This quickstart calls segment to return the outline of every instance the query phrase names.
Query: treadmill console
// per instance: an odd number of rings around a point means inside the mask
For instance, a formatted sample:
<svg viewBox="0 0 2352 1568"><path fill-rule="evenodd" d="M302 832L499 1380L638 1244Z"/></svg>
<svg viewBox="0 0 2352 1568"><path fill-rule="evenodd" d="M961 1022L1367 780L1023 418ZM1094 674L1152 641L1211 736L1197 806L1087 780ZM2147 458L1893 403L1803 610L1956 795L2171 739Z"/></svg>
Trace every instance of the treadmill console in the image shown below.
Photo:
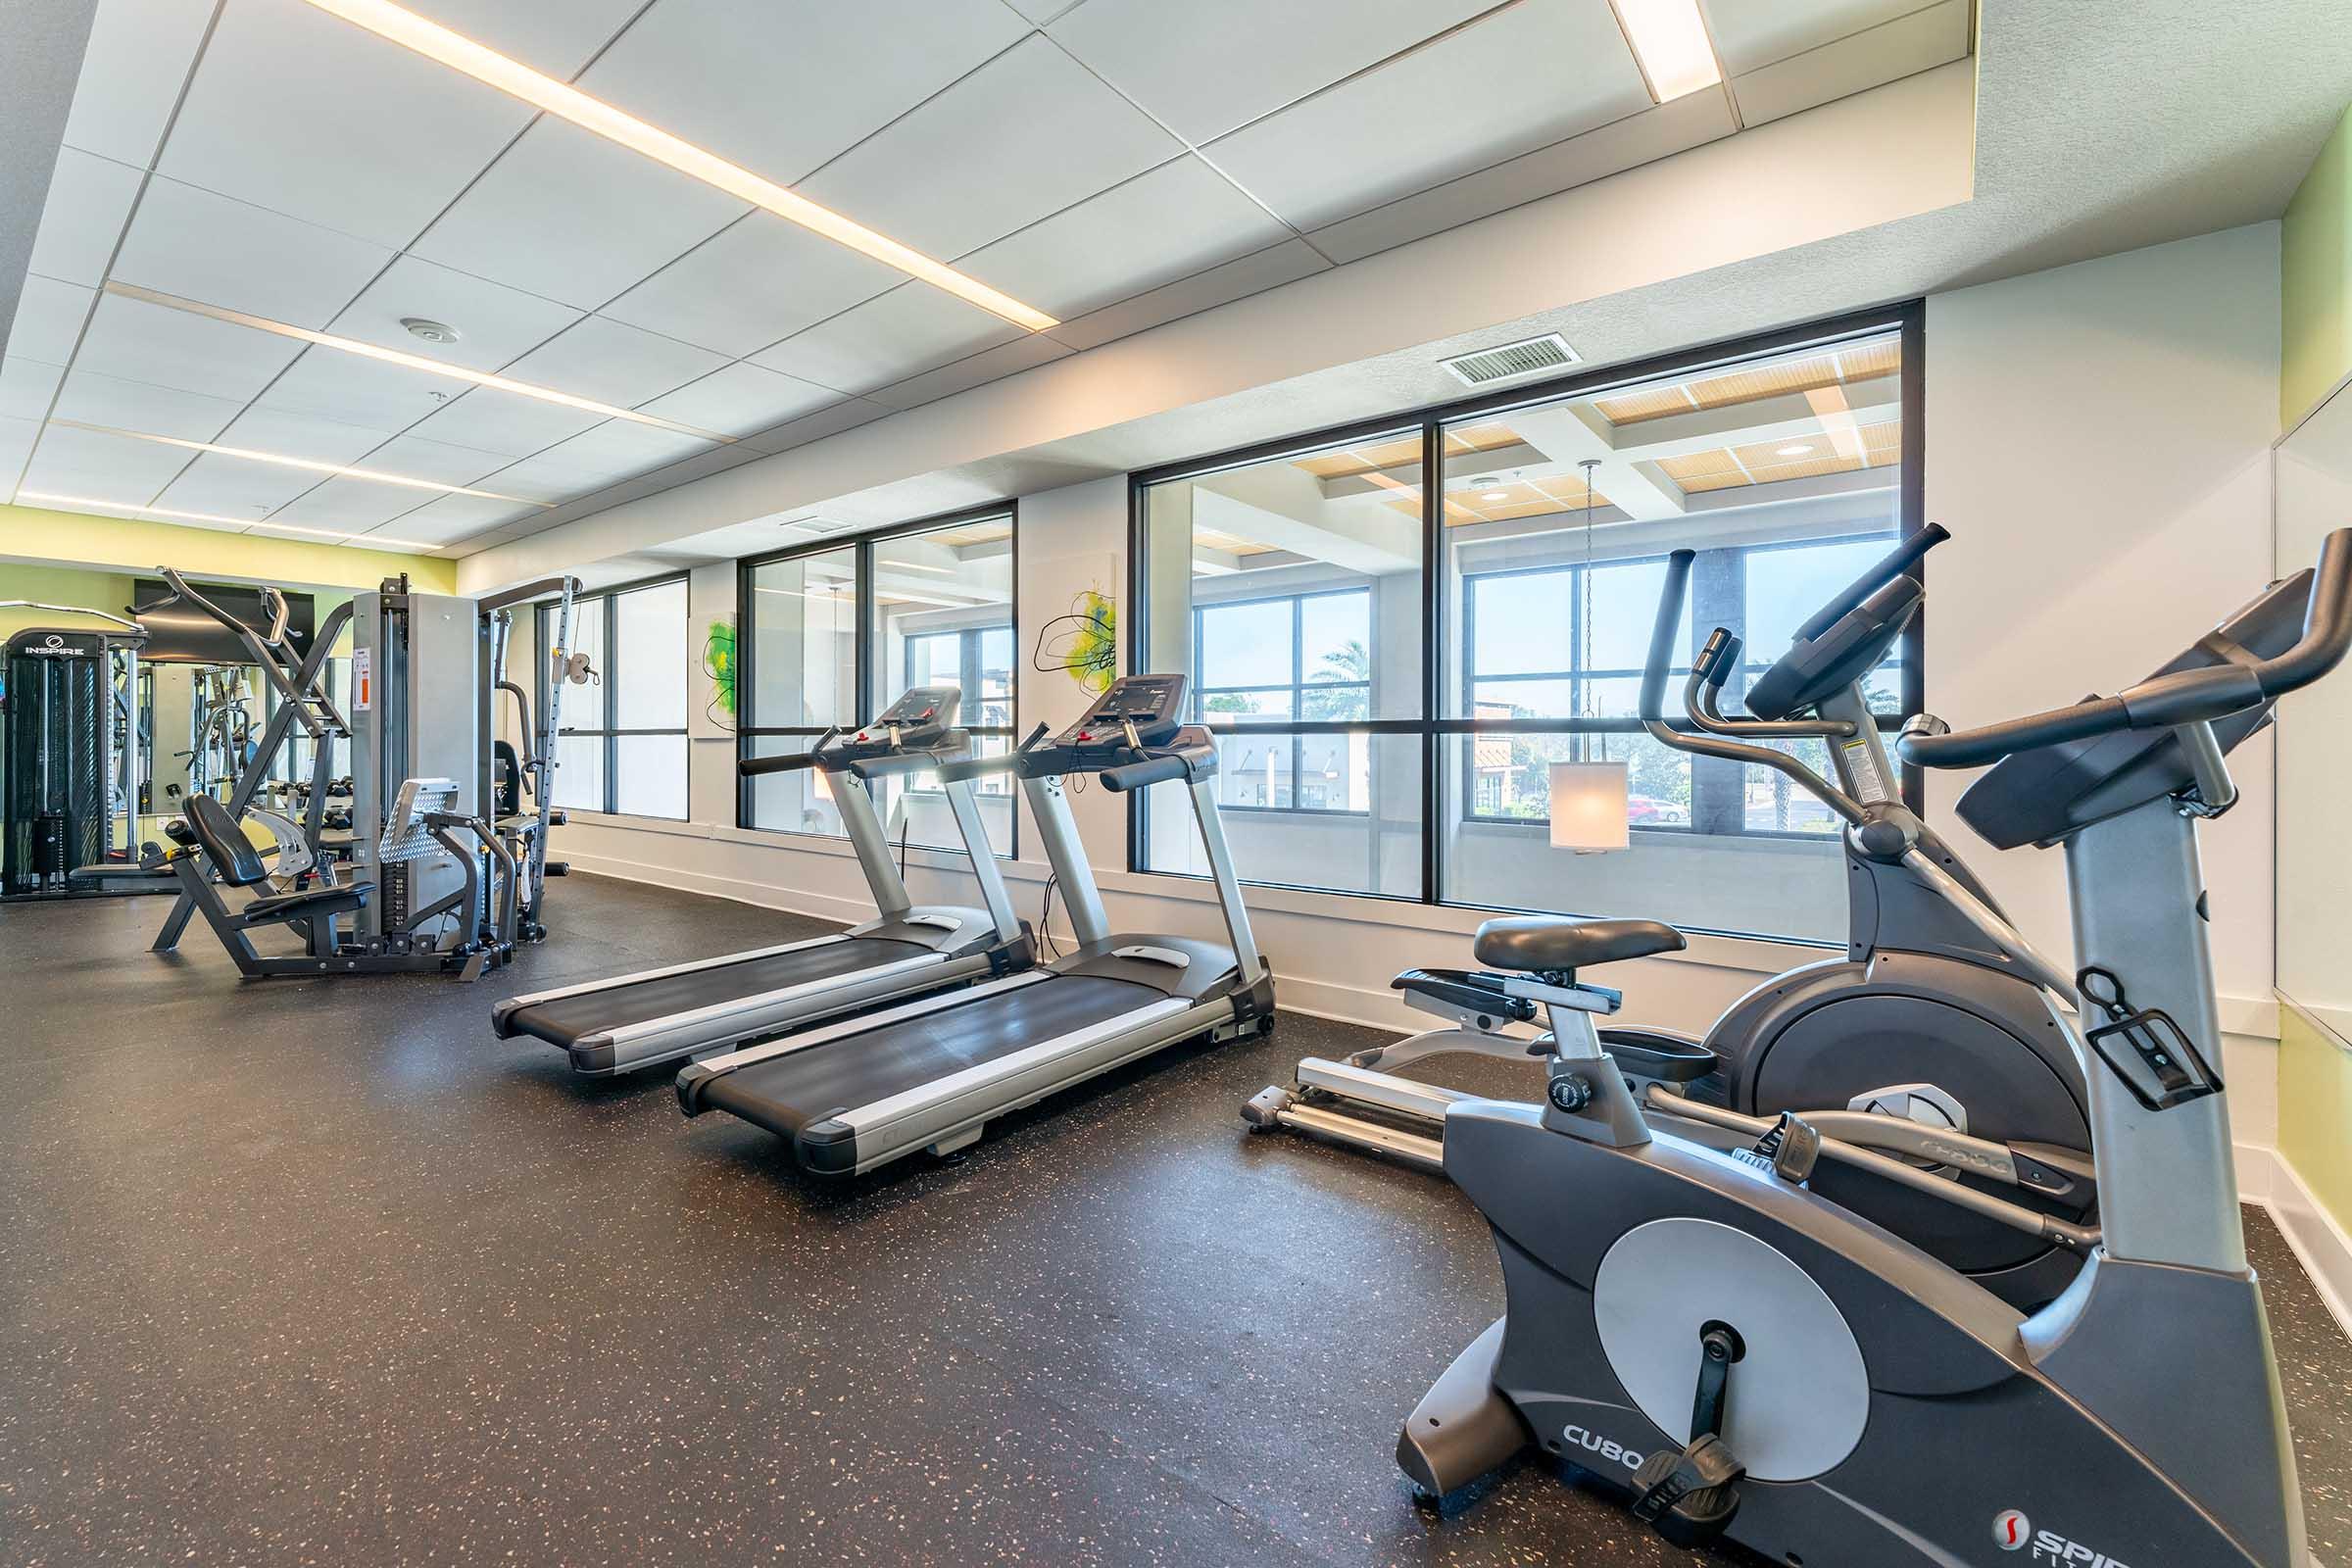
<svg viewBox="0 0 2352 1568"><path fill-rule="evenodd" d="M1188 677L1181 674L1136 674L1119 678L1076 720L1048 744L1054 749L1081 751L1137 746L1153 747L1168 745L1181 727Z"/></svg>
<svg viewBox="0 0 2352 1568"><path fill-rule="evenodd" d="M879 757L895 751L935 751L953 731L960 704L960 689L953 684L912 687L869 723L842 737L831 750L844 760ZM892 730L896 729L896 747L892 745Z"/></svg>

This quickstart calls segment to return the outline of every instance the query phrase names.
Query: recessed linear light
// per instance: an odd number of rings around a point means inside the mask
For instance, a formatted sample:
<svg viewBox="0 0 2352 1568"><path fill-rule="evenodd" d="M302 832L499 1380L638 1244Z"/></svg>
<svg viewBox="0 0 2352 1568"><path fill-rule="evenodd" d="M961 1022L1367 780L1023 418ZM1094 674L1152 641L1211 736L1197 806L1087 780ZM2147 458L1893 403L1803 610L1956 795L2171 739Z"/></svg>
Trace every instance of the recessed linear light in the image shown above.
<svg viewBox="0 0 2352 1568"><path fill-rule="evenodd" d="M277 454L112 427L70 419L51 419L51 425L115 436L309 471L452 495L458 495L549 509L557 504L449 484L380 470L305 460Z"/></svg>
<svg viewBox="0 0 2352 1568"><path fill-rule="evenodd" d="M1611 0L1612 7L1655 101L1661 105L1722 81L1722 70L1695 0Z"/></svg>
<svg viewBox="0 0 2352 1568"><path fill-rule="evenodd" d="M365 539L368 543L422 551L437 549L435 545L341 531L307 528L263 520L74 496L20 490L16 499L51 505L97 509L107 513L133 513L148 515L274 531L322 538L348 543Z"/></svg>
<svg viewBox="0 0 2352 1568"><path fill-rule="evenodd" d="M953 294L1031 331L1042 331L1058 324L1057 319L787 189L386 0L309 0L310 4L683 173Z"/></svg>
<svg viewBox="0 0 2352 1568"><path fill-rule="evenodd" d="M1496 489L1483 492L1480 499L1485 502L1492 503L1506 502L1509 498L1507 490Z"/></svg>
<svg viewBox="0 0 2352 1568"><path fill-rule="evenodd" d="M718 444L734 444L734 437L626 408L622 408L471 368L357 340L344 338L110 279L105 285L106 293L270 333L541 401L659 428Z"/></svg>
<svg viewBox="0 0 2352 1568"><path fill-rule="evenodd" d="M891 560L882 560L877 564L886 566L950 575L956 575L954 568L950 568L906 561Z"/></svg>
<svg viewBox="0 0 2352 1568"><path fill-rule="evenodd" d="M1796 443L1776 448L1776 456L1792 458L1811 454L1814 449L1810 443Z"/></svg>

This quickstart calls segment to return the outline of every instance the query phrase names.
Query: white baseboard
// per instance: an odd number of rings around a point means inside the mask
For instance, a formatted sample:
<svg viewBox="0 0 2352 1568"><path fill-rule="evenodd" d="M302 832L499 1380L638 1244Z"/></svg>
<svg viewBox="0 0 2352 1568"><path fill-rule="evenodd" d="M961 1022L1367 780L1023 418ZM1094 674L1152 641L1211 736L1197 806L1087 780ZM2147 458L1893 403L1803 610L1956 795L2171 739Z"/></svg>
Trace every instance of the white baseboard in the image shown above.
<svg viewBox="0 0 2352 1568"><path fill-rule="evenodd" d="M873 917L871 901L843 899L797 889L787 889L763 880L724 877L622 858L566 852L563 857L575 870L679 890L851 926Z"/></svg>
<svg viewBox="0 0 2352 1568"><path fill-rule="evenodd" d="M2266 1205L2326 1305L2348 1337L2352 1337L2352 1235L2317 1199L2291 1164L2273 1151L2240 1150L2241 1188L2251 1185L2244 1179L2249 1154L2261 1156L2268 1191L2260 1197L2248 1192L2248 1200Z"/></svg>

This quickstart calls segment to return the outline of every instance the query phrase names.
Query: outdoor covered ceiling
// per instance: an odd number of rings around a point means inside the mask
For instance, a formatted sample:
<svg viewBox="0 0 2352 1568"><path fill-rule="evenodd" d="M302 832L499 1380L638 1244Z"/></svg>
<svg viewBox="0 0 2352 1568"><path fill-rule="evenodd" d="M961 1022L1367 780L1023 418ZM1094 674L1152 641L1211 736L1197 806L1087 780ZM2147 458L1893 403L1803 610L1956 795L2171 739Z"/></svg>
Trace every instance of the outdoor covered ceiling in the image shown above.
<svg viewBox="0 0 2352 1568"><path fill-rule="evenodd" d="M458 554L530 531L556 507L701 478L1962 57L1971 45L1970 0L1703 0L1726 81L1658 106L1605 0L415 0L408 10L929 258L1053 323L1038 331L533 106L304 0L102 0L0 374L0 493L33 505ZM414 336L411 319L454 327L454 341Z"/></svg>

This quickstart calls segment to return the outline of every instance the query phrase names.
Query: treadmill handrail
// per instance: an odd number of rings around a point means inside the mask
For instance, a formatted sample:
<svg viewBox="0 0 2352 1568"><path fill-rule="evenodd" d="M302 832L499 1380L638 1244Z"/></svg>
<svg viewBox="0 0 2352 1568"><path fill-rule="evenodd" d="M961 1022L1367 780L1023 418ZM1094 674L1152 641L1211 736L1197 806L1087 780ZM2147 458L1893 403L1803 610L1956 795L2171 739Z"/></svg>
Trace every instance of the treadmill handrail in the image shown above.
<svg viewBox="0 0 2352 1568"><path fill-rule="evenodd" d="M823 765L818 754L841 733L840 726L829 726L807 752L767 758L743 759L738 761L739 776L748 777L763 776Z"/></svg>

